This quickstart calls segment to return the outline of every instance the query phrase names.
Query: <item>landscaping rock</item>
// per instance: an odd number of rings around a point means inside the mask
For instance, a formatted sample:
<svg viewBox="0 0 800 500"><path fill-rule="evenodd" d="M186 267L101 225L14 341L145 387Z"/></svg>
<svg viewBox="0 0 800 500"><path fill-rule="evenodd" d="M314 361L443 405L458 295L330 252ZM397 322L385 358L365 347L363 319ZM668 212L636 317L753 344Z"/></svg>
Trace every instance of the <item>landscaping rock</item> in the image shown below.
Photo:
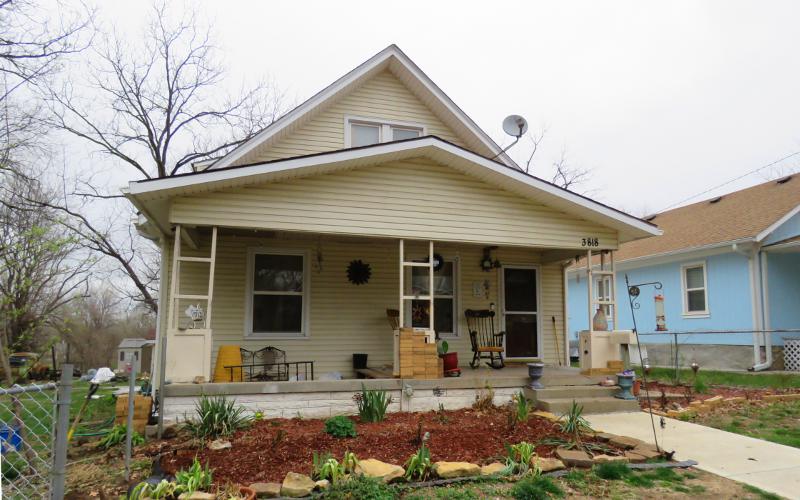
<svg viewBox="0 0 800 500"><path fill-rule="evenodd" d="M204 492L199 492L198 491L191 493L183 493L178 496L178 500L216 500L216 494Z"/></svg>
<svg viewBox="0 0 800 500"><path fill-rule="evenodd" d="M482 476L485 476L499 474L506 469L506 464L495 462L490 464L482 466L480 472Z"/></svg>
<svg viewBox="0 0 800 500"><path fill-rule="evenodd" d="M723 397L719 395L718 395L707 399L702 402L705 404L711 406L716 406L722 403L723 401Z"/></svg>
<svg viewBox="0 0 800 500"><path fill-rule="evenodd" d="M538 465L542 473L545 473L563 469L566 468L565 464L560 460L555 458L551 458L539 457L537 460Z"/></svg>
<svg viewBox="0 0 800 500"><path fill-rule="evenodd" d="M586 468L590 468L593 464L592 458L584 450L571 450L563 448L557 448L555 454L562 462L568 466Z"/></svg>
<svg viewBox="0 0 800 500"><path fill-rule="evenodd" d="M174 423L170 424L165 424L162 430L162 439L171 439L176 437L179 429L177 424Z"/></svg>
<svg viewBox="0 0 800 500"><path fill-rule="evenodd" d="M732 397L726 398L722 401L727 404L745 402L746 398L743 396L734 396L736 397Z"/></svg>
<svg viewBox="0 0 800 500"><path fill-rule="evenodd" d="M370 477L381 479L384 483L388 483L405 475L405 469L399 465L390 464L374 459L367 459L365 460L360 460L356 466L355 471L356 474L361 474Z"/></svg>
<svg viewBox="0 0 800 500"><path fill-rule="evenodd" d="M193 380L193 383L196 384L202 384L206 383L206 380L204 376L195 376Z"/></svg>
<svg viewBox="0 0 800 500"><path fill-rule="evenodd" d="M220 450L232 448L232 445L230 441L219 439L209 442L208 448L213 451L218 451Z"/></svg>
<svg viewBox="0 0 800 500"><path fill-rule="evenodd" d="M309 496L315 488L316 484L309 476L292 472L288 472L284 479L281 488L281 496L296 498Z"/></svg>
<svg viewBox="0 0 800 500"><path fill-rule="evenodd" d="M597 464L602 463L613 462L617 462L628 463L630 458L623 456L614 456L603 454L592 457L593 461Z"/></svg>
<svg viewBox="0 0 800 500"><path fill-rule="evenodd" d="M257 498L278 498L281 494L281 484L272 482L268 483L258 482L260 483L252 483L249 487L255 491Z"/></svg>
<svg viewBox="0 0 800 500"><path fill-rule="evenodd" d="M561 418L556 415L550 412L545 411L541 410L537 410L532 413L532 415L541 417L553 422L557 421Z"/></svg>
<svg viewBox="0 0 800 500"><path fill-rule="evenodd" d="M638 439L626 436L616 436L608 441L612 445L620 448L627 449L633 449L638 445L642 443L642 441Z"/></svg>
<svg viewBox="0 0 800 500"><path fill-rule="evenodd" d="M595 434L596 438L603 442L607 442L616 437L617 437L617 435L609 433L601 432L599 432Z"/></svg>
<svg viewBox="0 0 800 500"><path fill-rule="evenodd" d="M319 480L315 482L315 488L318 490L322 491L326 490L330 488L330 482L326 479L322 479L324 480Z"/></svg>
<svg viewBox="0 0 800 500"><path fill-rule="evenodd" d="M481 474L481 467L475 464L464 462L447 462L442 461L434 463L433 468L434 472L442 479L448 479L460 477L467 477L476 476Z"/></svg>

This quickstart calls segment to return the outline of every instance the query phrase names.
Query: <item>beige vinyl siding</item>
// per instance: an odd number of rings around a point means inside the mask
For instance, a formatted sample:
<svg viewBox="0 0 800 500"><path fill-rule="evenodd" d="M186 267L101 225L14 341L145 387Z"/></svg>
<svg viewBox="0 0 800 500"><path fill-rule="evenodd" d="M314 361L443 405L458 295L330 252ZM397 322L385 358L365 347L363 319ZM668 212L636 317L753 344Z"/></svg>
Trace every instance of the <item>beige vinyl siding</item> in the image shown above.
<svg viewBox="0 0 800 500"><path fill-rule="evenodd" d="M218 244L213 309L213 337L212 370L216 362L216 356L220 345L229 344L255 349L271 345L286 350L288 361L314 360L316 376L336 370L346 377L352 377L352 353L368 353L370 366L390 365L392 361L392 334L384 310L398 307L398 243L394 240L317 236L295 239L276 237L254 237L222 232ZM310 294L310 337L303 339L245 338L246 263L248 247L307 251L311 259L308 283ZM456 305L459 338L449 339L451 351L458 352L461 365L466 366L471 358L471 349L463 313L466 308L488 308L490 303L498 304L499 269L484 273L479 266L483 247L476 245L437 244L434 249L447 260L457 259L459 292ZM556 316L558 328L563 328L563 293L560 264L548 264L540 266L542 333L544 337L544 360L549 363L556 363L551 317ZM502 262L517 264L537 264L541 256L535 250L520 248L501 248L493 253ZM370 265L372 274L368 284L356 286L348 282L346 272L348 262L358 258ZM203 272L187 272L181 275L182 289L203 288L207 278ZM473 283L489 280L490 297L473 297ZM408 241L409 258L419 258L425 255L424 246ZM205 255L208 251L207 245L195 252L184 249L184 255ZM170 356L181 356L167 349ZM559 330L562 341L564 332Z"/></svg>
<svg viewBox="0 0 800 500"><path fill-rule="evenodd" d="M286 158L342 149L344 148L344 124L345 116L355 116L379 120L400 121L417 123L424 126L428 135L434 135L463 146L462 141L437 117L389 71L383 71L367 81L360 87L331 105L307 123L270 146L252 153L237 163L242 164Z"/></svg>
<svg viewBox="0 0 800 500"><path fill-rule="evenodd" d="M421 160L399 162L263 185L177 198L172 203L171 222L185 224L375 236L412 238L500 245L535 246L549 248L582 248L582 238L593 237L599 238L599 248L617 248L617 235L615 231L557 211L430 161Z"/></svg>

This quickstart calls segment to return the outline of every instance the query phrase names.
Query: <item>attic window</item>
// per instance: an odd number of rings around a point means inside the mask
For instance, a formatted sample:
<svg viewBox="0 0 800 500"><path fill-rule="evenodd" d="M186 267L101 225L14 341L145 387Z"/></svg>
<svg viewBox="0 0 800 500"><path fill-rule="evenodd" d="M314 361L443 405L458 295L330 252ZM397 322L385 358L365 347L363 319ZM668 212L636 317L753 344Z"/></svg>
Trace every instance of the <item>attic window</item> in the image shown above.
<svg viewBox="0 0 800 500"><path fill-rule="evenodd" d="M777 180L776 183L779 184L784 184L791 180L792 178L792 176L790 175L788 176L787 176Z"/></svg>
<svg viewBox="0 0 800 500"><path fill-rule="evenodd" d="M425 127L420 124L355 117L345 117L345 147L359 147L388 142L411 139L425 135Z"/></svg>
<svg viewBox="0 0 800 500"><path fill-rule="evenodd" d="M722 196L720 196L715 198L714 198L709 201L709 204L715 204L722 200Z"/></svg>

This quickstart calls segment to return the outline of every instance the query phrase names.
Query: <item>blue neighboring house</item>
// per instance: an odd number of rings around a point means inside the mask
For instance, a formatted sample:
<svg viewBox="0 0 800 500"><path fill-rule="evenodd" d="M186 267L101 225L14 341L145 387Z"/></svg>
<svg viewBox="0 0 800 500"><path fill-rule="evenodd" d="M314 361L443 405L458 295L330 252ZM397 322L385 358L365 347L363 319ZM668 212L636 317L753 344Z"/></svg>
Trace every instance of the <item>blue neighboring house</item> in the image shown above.
<svg viewBox="0 0 800 500"><path fill-rule="evenodd" d="M770 331L800 329L800 173L647 217L663 231L663 235L623 244L615 254L619 325L610 324L613 329L631 329L633 325L625 284L626 275L631 284L661 281L668 334L642 335L650 364L669 365L674 357L672 333L678 333L678 358L685 367L694 361L706 368L751 369L783 369L783 342L786 337L800 338L800 333ZM568 270L568 328L573 339L577 339L577 332L588 329L587 317L588 301L586 262L584 257ZM654 287L643 286L638 301L640 308L635 311L640 334L656 333ZM598 297L608 297L612 292L609 279L595 277L594 292Z"/></svg>

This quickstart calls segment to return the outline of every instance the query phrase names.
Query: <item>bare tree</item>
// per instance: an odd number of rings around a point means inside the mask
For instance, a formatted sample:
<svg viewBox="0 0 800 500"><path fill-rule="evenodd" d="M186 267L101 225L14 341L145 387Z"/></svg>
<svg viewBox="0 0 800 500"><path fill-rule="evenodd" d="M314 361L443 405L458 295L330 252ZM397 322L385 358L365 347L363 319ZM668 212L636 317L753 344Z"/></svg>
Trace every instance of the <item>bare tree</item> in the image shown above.
<svg viewBox="0 0 800 500"><path fill-rule="evenodd" d="M154 5L147 25L137 43L127 43L118 35L104 36L87 71L88 79L82 86L74 80L51 88L49 94L50 124L83 141L131 173L130 178L161 178L173 175L201 160L223 155L248 139L275 120L280 109L282 96L268 83L259 83L232 96L220 98L227 71L218 62L210 28L202 26L195 12L183 13L181 17L173 18L162 0ZM123 227L116 221L97 222L88 216L98 203L112 204L119 195L103 191L90 178L68 191L64 199L50 206L70 217L69 227L85 241L88 247L112 259L132 285L140 300L153 310L157 310L155 274L151 272L150 256L141 254L142 250L130 233L130 217L122 218Z"/></svg>
<svg viewBox="0 0 800 500"><path fill-rule="evenodd" d="M574 187L587 181L591 175L591 171L587 169L578 167L571 166L568 161L566 148L562 148L560 158L552 163L555 170L552 178L552 182L557 185L566 189L574 190Z"/></svg>
<svg viewBox="0 0 800 500"><path fill-rule="evenodd" d="M526 173L529 173L535 156L540 149L540 145L545 137L547 129L544 125L538 132L528 132L527 137L531 145L531 150L527 160L525 169Z"/></svg>

